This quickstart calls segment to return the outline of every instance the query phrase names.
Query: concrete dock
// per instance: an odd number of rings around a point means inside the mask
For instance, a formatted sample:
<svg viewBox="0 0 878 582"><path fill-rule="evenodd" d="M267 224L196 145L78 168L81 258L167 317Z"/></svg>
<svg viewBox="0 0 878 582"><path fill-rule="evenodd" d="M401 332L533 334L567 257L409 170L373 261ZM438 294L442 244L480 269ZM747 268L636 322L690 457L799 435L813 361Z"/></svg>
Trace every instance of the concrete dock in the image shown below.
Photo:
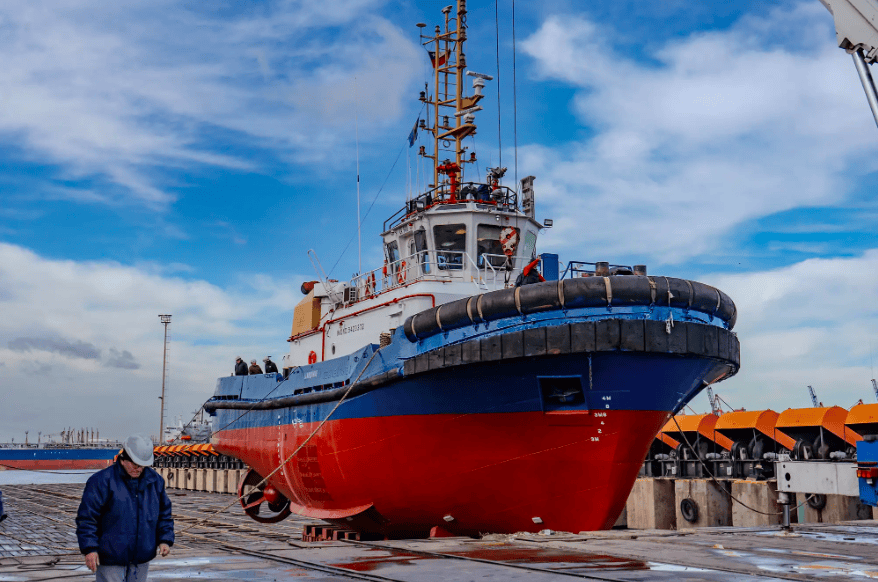
<svg viewBox="0 0 878 582"><path fill-rule="evenodd" d="M169 557L152 561L149 580L370 580L393 581L498 580L560 580L572 577L606 581L675 580L747 581L764 580L842 580L878 578L878 528L875 521L798 525L788 534L776 527L691 529L683 532L651 530L619 530L578 534L548 532L542 535L486 536L481 539L459 538L375 542L345 541L302 542L303 530L315 521L294 516L276 525L261 525L245 517L237 505L227 508L232 496L193 491L170 491L179 538ZM0 581L93 580L77 550L73 522L83 485L79 484L3 486L4 497L10 518L0 525Z"/></svg>

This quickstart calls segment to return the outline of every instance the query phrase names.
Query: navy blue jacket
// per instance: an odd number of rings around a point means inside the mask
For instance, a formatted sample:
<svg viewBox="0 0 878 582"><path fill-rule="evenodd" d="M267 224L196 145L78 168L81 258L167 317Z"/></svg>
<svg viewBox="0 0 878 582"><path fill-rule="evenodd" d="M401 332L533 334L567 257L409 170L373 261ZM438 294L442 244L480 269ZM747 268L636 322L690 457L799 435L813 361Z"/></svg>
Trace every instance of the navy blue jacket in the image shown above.
<svg viewBox="0 0 878 582"><path fill-rule="evenodd" d="M174 529L170 501L166 493L163 479L152 468L145 468L139 479L132 479L118 461L111 466L96 473L88 479L76 519L77 527L76 531L80 550L84 555L97 550L101 565L123 565L144 563L154 559L159 543L174 544Z"/></svg>

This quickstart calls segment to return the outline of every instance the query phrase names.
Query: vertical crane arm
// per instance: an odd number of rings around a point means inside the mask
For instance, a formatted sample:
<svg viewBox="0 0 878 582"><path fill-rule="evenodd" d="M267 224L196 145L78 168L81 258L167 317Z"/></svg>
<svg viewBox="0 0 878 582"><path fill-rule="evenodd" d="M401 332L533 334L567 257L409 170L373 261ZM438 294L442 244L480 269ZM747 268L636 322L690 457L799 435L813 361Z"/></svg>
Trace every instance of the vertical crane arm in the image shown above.
<svg viewBox="0 0 878 582"><path fill-rule="evenodd" d="M811 385L808 385L809 394L812 402L812 406L814 407L818 407L818 400L815 391Z"/></svg>

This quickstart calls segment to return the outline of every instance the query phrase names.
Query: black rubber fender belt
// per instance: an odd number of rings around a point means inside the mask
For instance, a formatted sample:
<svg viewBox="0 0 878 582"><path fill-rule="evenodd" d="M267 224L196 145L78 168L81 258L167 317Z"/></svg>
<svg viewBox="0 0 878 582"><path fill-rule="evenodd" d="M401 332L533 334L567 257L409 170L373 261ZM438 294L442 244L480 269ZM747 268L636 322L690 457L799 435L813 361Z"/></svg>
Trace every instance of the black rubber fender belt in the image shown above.
<svg viewBox="0 0 878 582"><path fill-rule="evenodd" d="M564 354L620 351L706 357L724 360L730 365L730 376L737 372L740 365L740 344L736 334L718 326L682 321L677 321L669 332L664 321L611 318L543 327L534 327L478 338L441 347L418 355L405 361L403 368L405 377L449 367L510 359Z"/></svg>
<svg viewBox="0 0 878 582"><path fill-rule="evenodd" d="M495 291L457 300L417 313L406 320L403 326L406 337L413 343L441 332L468 326L477 323L553 310L595 307L605 308L639 306L653 307L657 305L692 310L720 319L731 330L735 325L737 312L734 302L719 289L697 282L674 278L625 275L627 276L592 277L543 282L519 287Z"/></svg>

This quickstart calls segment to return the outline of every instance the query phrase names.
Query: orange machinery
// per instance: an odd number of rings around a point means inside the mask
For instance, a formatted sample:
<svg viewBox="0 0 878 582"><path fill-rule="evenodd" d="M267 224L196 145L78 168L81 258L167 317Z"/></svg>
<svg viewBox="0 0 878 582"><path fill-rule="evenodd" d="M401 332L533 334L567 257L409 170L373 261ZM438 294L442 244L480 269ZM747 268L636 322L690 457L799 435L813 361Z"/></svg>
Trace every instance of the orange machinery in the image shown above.
<svg viewBox="0 0 878 582"><path fill-rule="evenodd" d="M837 406L794 409L788 409L780 413L775 425L775 441L785 436L793 440L783 447L789 451L792 460L826 459L852 457L855 453L856 441L863 439L856 431L845 426L849 411Z"/></svg>
<svg viewBox="0 0 878 582"><path fill-rule="evenodd" d="M776 422L780 415L773 410L751 411L742 410L725 413L717 420L714 429L716 433L725 437L732 441L729 457L715 462L716 475L725 477L759 479L774 477L774 461L781 450L791 450L795 444L795 440L786 435L775 430Z"/></svg>
<svg viewBox="0 0 878 582"><path fill-rule="evenodd" d="M677 458L680 445L678 441L660 431L655 437L650 447L649 451L640 471L640 476L651 477L659 477L672 476L677 473L668 469L672 466L667 462Z"/></svg>
<svg viewBox="0 0 878 582"><path fill-rule="evenodd" d="M852 407L849 412L846 419L845 426L847 431L851 431L858 436L866 437L872 435L878 435L878 403L870 404L859 404Z"/></svg>
<svg viewBox="0 0 878 582"><path fill-rule="evenodd" d="M729 452L733 444L730 439L721 434L715 432L715 426L720 417L712 413L697 415L678 415L670 419L660 431L677 442L683 443L678 452L677 459L670 471L674 476L685 477L704 477L708 475L706 468L711 460L722 457L723 452Z"/></svg>

